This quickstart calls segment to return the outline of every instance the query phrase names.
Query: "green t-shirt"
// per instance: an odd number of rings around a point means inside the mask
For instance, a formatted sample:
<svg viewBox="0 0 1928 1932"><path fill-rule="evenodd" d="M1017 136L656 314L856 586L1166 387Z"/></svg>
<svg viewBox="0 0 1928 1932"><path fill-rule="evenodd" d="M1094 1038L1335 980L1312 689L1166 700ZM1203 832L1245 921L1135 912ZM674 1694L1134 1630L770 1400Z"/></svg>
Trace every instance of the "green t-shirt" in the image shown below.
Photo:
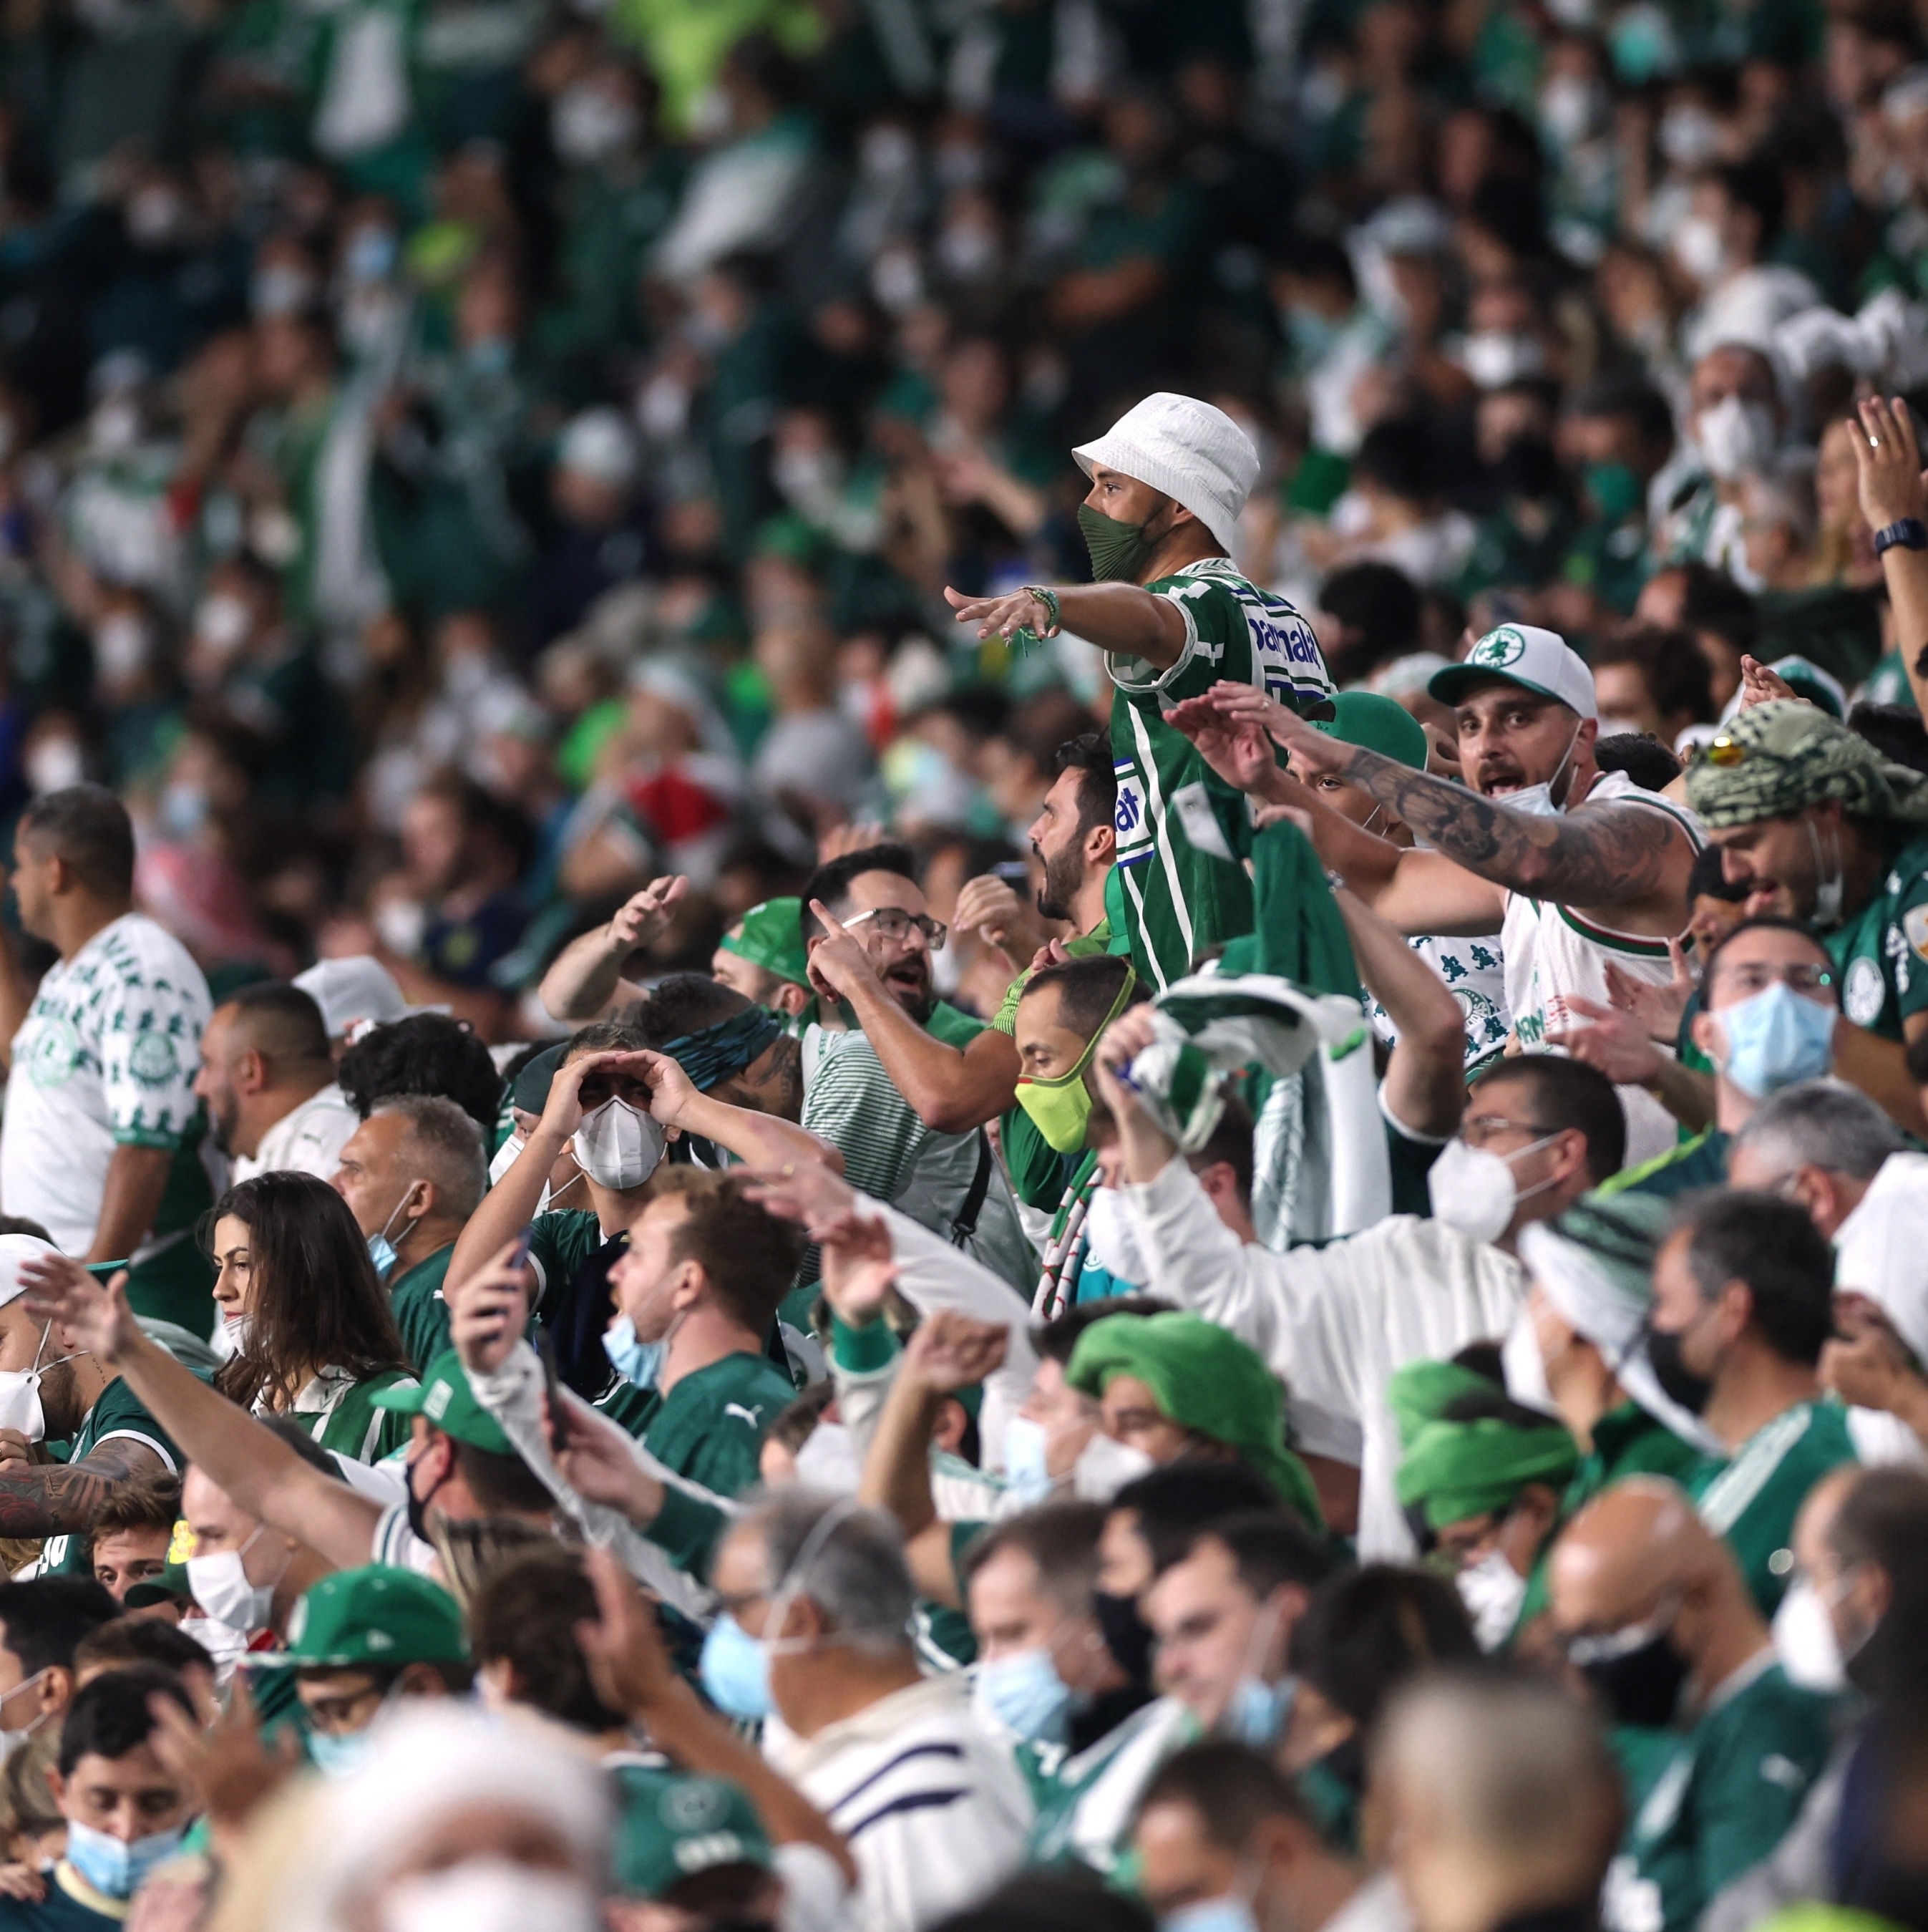
<svg viewBox="0 0 1928 1932"><path fill-rule="evenodd" d="M102 1391L71 1444L66 1460L70 1466L82 1461L103 1442L114 1437L128 1437L146 1444L160 1456L170 1473L180 1474L186 1461L124 1378L118 1377ZM84 1536L61 1534L47 1538L42 1554L43 1570L47 1574L88 1575L88 1539Z"/></svg>
<svg viewBox="0 0 1928 1932"><path fill-rule="evenodd" d="M1066 956L1073 958L1106 954L1111 950L1112 938L1109 915L1102 916L1091 931L1063 942ZM991 1023L994 1028L1008 1035L1014 1034L1015 1013L1024 988L1032 976L1033 969L1028 967L1011 983Z"/></svg>
<svg viewBox="0 0 1928 1932"><path fill-rule="evenodd" d="M1795 1520L1809 1491L1829 1471L1857 1459L1844 1407L1831 1400L1797 1403L1757 1430L1729 1460L1704 1456L1689 1473L1685 1485L1708 1526L1727 1540L1763 1615L1771 1617L1785 1592L1795 1566L1791 1546Z"/></svg>
<svg viewBox="0 0 1928 1932"><path fill-rule="evenodd" d="M605 1239L596 1214L584 1210L559 1210L538 1216L532 1224L529 1263L536 1275L536 1306L539 1312L553 1306L554 1298L565 1291L582 1265L604 1245Z"/></svg>
<svg viewBox="0 0 1928 1932"><path fill-rule="evenodd" d="M450 1346L451 1318L442 1290L454 1245L452 1241L390 1282L391 1309L408 1358L418 1375Z"/></svg>
<svg viewBox="0 0 1928 1932"><path fill-rule="evenodd" d="M1824 938L1841 976L1841 1010L1851 1022L1889 1040L1903 1039L1905 1020L1928 1006L1928 836L1918 836L1896 845L1889 868L1868 902Z"/></svg>
<svg viewBox="0 0 1928 1932"><path fill-rule="evenodd" d="M56 1867L43 1900L32 1903L0 1896L0 1932L117 1932L127 1916L126 1902L108 1900L94 1892L64 1859Z"/></svg>
<svg viewBox="0 0 1928 1932"><path fill-rule="evenodd" d="M376 1396L401 1384L413 1384L416 1378L403 1369L392 1368L352 1383L322 1412L290 1411L287 1418L302 1425L320 1447L356 1462L372 1465L405 1445L410 1438L411 1418L408 1414L375 1406Z"/></svg>
<svg viewBox="0 0 1928 1932"><path fill-rule="evenodd" d="M1692 1726L1638 1804L1603 1886L1602 1921L1608 1932L1687 1932L1723 1886L1771 1853L1794 1822L1831 1750L1830 1700L1792 1684L1768 1650L1717 1690L1711 1706Z"/></svg>
<svg viewBox="0 0 1928 1932"><path fill-rule="evenodd" d="M1153 1700L1075 1756L1058 1747L1021 1746L1016 1756L1030 1786L1035 1809L1027 1862L1040 1866L1084 1866L1105 1878L1122 1882L1128 1875L1122 1868L1131 1856L1129 1832L1139 1796L1165 1760L1198 1738L1198 1727L1192 1714L1168 1697Z"/></svg>
<svg viewBox="0 0 1928 1932"><path fill-rule="evenodd" d="M1200 952L1252 928L1252 892L1241 868L1212 848L1225 846L1208 801L1213 789L1223 790L1188 740L1164 722L1163 710L1222 681L1252 685L1298 710L1330 698L1333 684L1309 624L1291 604L1243 578L1226 557L1204 559L1144 587L1171 602L1185 619L1186 640L1177 663L1165 669L1108 652L1105 665L1120 697L1113 710L1112 739L1117 780L1117 850L1134 963L1159 990L1185 975Z"/></svg>
<svg viewBox="0 0 1928 1932"><path fill-rule="evenodd" d="M1710 1127L1689 1140L1676 1144L1653 1159L1609 1178L1598 1190L1601 1193L1636 1192L1669 1198L1703 1189L1726 1186L1731 1137L1719 1128Z"/></svg>

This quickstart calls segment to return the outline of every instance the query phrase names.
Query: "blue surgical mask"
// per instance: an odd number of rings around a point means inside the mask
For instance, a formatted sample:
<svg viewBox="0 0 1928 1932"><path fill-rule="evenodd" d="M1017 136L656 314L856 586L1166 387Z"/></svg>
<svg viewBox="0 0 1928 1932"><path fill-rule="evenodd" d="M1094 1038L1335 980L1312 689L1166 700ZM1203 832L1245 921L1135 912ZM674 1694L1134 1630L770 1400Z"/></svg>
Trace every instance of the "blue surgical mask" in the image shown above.
<svg viewBox="0 0 1928 1932"><path fill-rule="evenodd" d="M1048 1466L1048 1434L1042 1425L1022 1416L1013 1416L1006 1422L1004 1435L1004 1473L1007 1492L1029 1504L1047 1500L1055 1486Z"/></svg>
<svg viewBox="0 0 1928 1932"><path fill-rule="evenodd" d="M760 1721L770 1715L772 1707L768 1657L763 1645L746 1633L732 1616L724 1613L718 1617L706 1635L700 1658L699 1675L703 1689L721 1712L739 1720Z"/></svg>
<svg viewBox="0 0 1928 1932"><path fill-rule="evenodd" d="M1727 1042L1727 1057L1720 1070L1724 1078L1756 1100L1762 1100L1783 1088L1826 1076L1831 1069L1837 1015L1833 1006L1809 999L1778 980L1760 992L1713 1016Z"/></svg>
<svg viewBox="0 0 1928 1932"><path fill-rule="evenodd" d="M656 1388L668 1351L668 1336L652 1342L643 1342L637 1336L632 1318L625 1313L620 1316L602 1337L604 1352L616 1371L638 1388L647 1390Z"/></svg>
<svg viewBox="0 0 1928 1932"><path fill-rule="evenodd" d="M1256 1921L1249 1904L1239 1896L1231 1895L1195 1902L1174 1910L1159 1920L1159 1932L1257 1932Z"/></svg>
<svg viewBox="0 0 1928 1932"><path fill-rule="evenodd" d="M367 1247L379 1282L385 1282L399 1260L398 1250L388 1236L397 1219L404 1214L418 1182L412 1180L380 1232L367 1238Z"/></svg>
<svg viewBox="0 0 1928 1932"><path fill-rule="evenodd" d="M1027 1742L1061 1744L1065 1740L1075 1701L1074 1694L1059 1676L1048 1648L1040 1647L1015 1652L978 1666L974 1694L978 1703L1006 1728Z"/></svg>
<svg viewBox="0 0 1928 1932"><path fill-rule="evenodd" d="M1288 1677L1274 1684L1250 1676L1242 1677L1234 1687L1221 1720L1225 1734L1256 1750L1269 1750L1283 1734L1296 1698L1296 1679Z"/></svg>
<svg viewBox="0 0 1928 1932"><path fill-rule="evenodd" d="M310 1732L307 1741L309 1755L316 1768L329 1779L346 1777L359 1768L367 1757L371 1738L370 1729L338 1736L318 1731Z"/></svg>
<svg viewBox="0 0 1928 1932"><path fill-rule="evenodd" d="M130 1899L154 1869L179 1852L184 1835L184 1825L129 1842L70 1820L67 1827L66 1858L82 1879L96 1891L117 1900Z"/></svg>

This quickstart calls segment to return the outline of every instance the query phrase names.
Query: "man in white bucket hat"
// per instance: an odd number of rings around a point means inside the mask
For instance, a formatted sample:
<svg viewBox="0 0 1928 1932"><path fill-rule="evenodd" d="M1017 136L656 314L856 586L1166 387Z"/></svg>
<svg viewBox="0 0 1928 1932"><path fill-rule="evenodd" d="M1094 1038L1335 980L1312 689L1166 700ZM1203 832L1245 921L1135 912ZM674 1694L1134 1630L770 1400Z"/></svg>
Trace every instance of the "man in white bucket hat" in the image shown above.
<svg viewBox="0 0 1928 1932"><path fill-rule="evenodd" d="M946 589L959 622L976 625L978 636L1070 634L1099 648L1122 700L1113 707L1112 737L1117 783L1117 865L1133 958L1158 987L1186 974L1198 953L1252 927L1250 886L1214 820L1203 788L1207 769L1189 742L1164 722L1165 710L1225 680L1247 684L1299 711L1323 710L1333 685L1309 624L1293 606L1241 577L1228 559L1237 520L1258 478L1258 459L1249 438L1225 412L1194 398L1159 392L1129 410L1105 434L1072 452L1092 485L1078 513L1096 581L1087 586L1030 586L1002 597L973 600Z"/></svg>

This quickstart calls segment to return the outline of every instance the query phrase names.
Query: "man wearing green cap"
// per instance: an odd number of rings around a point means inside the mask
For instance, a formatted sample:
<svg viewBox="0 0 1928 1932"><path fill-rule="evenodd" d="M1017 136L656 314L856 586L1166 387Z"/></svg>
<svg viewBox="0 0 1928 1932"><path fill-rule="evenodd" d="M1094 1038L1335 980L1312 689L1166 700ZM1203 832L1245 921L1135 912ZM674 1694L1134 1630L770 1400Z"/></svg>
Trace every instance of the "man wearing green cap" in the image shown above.
<svg viewBox="0 0 1928 1932"><path fill-rule="evenodd" d="M1099 1400L1105 1432L1160 1465L1191 1453L1243 1459L1261 1474L1309 1528L1321 1529L1324 1522L1310 1475L1285 1441L1283 1390L1261 1357L1237 1336L1188 1311L1174 1311L1155 1316L1119 1315L1104 1317L1079 1336L1066 1377L1078 1392Z"/></svg>
<svg viewBox="0 0 1928 1932"><path fill-rule="evenodd" d="M1503 1389L1485 1376L1450 1362L1418 1362L1399 1370L1388 1384L1387 1399L1399 1430L1402 1452L1396 1478L1399 1500L1408 1516L1423 1553L1435 1549L1453 1568L1482 1648L1492 1652L1505 1645L1516 1629L1529 1579L1559 1520L1561 1496L1577 1465L1579 1450L1561 1423L1509 1400Z"/></svg>
<svg viewBox="0 0 1928 1932"><path fill-rule="evenodd" d="M1885 760L1868 741L1815 706L1785 698L1744 710L1690 765L1687 799L1721 850L1726 879L1748 886L1747 914L1773 914L1806 924L1825 943L1839 974L1843 1020L1834 1042L1839 1074L1876 1099L1905 1130L1924 1130L1919 1094L1906 1068L1904 1044L1928 1034L1928 778Z"/></svg>
<svg viewBox="0 0 1928 1932"><path fill-rule="evenodd" d="M796 896L779 896L754 905L720 941L710 964L712 977L794 1024L811 1000L800 921L801 900Z"/></svg>
<svg viewBox="0 0 1928 1932"><path fill-rule="evenodd" d="M403 1698L460 1695L473 1678L460 1609L449 1593L425 1577L379 1564L335 1572L314 1583L298 1598L288 1619L283 1651L261 1661L290 1666L307 1724L309 1756L325 1774L337 1775L353 1768L365 1756L372 1728L385 1711Z"/></svg>

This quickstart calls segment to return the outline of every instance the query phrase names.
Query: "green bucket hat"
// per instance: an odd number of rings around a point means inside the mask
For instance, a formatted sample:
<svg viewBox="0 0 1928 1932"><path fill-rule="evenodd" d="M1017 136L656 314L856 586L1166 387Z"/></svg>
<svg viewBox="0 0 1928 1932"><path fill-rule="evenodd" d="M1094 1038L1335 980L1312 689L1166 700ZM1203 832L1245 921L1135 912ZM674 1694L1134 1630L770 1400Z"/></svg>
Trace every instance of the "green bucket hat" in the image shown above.
<svg viewBox="0 0 1928 1932"><path fill-rule="evenodd" d="M1201 1436L1237 1450L1315 1530L1324 1525L1309 1473L1284 1440L1282 1391L1265 1360L1239 1337L1189 1311L1171 1311L1150 1316L1120 1313L1095 1321L1077 1340L1066 1377L1081 1392L1098 1398L1117 1375L1129 1375L1151 1389L1162 1416Z"/></svg>
<svg viewBox="0 0 1928 1932"><path fill-rule="evenodd" d="M370 1565L329 1574L310 1587L296 1602L288 1622L284 1649L259 1661L301 1667L385 1668L415 1664L460 1664L468 1658L459 1606L448 1592L424 1576L388 1565Z"/></svg>
<svg viewBox="0 0 1928 1932"><path fill-rule="evenodd" d="M1710 743L1696 748L1687 769L1687 802L1706 826L1717 830L1750 824L1769 818L1790 816L1817 802L1837 799L1849 813L1877 819L1928 824L1928 778L1884 759L1869 742L1815 706L1790 700L1778 700L1741 711Z"/></svg>
<svg viewBox="0 0 1928 1932"><path fill-rule="evenodd" d="M611 1851L616 1891L631 1898L659 1899L682 1880L721 1866L745 1864L768 1870L773 1862L770 1838L754 1805L739 1786L723 1780L638 1767L625 1767L616 1774L619 1810Z"/></svg>
<svg viewBox="0 0 1928 1932"><path fill-rule="evenodd" d="M736 955L786 981L807 987L808 984L805 950L801 930L801 899L793 896L779 896L752 906L738 924L720 941L721 950Z"/></svg>
<svg viewBox="0 0 1928 1932"><path fill-rule="evenodd" d="M397 1384L372 1397L373 1406L403 1414L420 1414L442 1432L473 1447L497 1454L512 1456L518 1454L498 1423L476 1400L457 1353L451 1348L434 1359L418 1384Z"/></svg>
<svg viewBox="0 0 1928 1932"><path fill-rule="evenodd" d="M1338 693L1333 700L1333 718L1316 724L1314 728L1341 742L1384 754L1412 769L1424 770L1429 748L1424 730L1410 712L1392 698L1367 692L1349 691Z"/></svg>

